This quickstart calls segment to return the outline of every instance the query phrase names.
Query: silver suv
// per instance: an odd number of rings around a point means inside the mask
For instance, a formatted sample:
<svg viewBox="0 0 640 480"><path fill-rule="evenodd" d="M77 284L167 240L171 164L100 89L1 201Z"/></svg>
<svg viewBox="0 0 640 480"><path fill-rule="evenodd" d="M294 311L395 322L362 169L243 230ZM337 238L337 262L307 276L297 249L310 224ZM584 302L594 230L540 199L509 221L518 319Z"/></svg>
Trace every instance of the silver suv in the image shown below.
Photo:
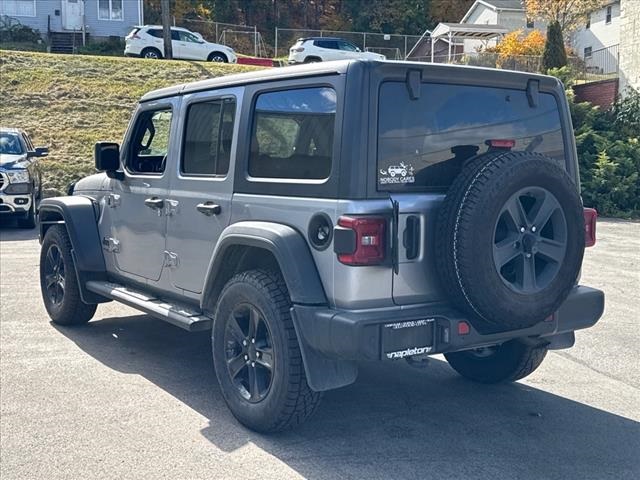
<svg viewBox="0 0 640 480"><path fill-rule="evenodd" d="M561 84L552 77L505 71L427 64L343 61L235 75L152 91L141 99L122 144L102 142L95 146L96 174L78 181L72 196L47 199L41 203L41 282L44 304L55 324L76 325L90 321L99 303L116 300L185 329L211 331L214 366L226 403L239 421L257 431L275 431L301 423L316 410L323 391L349 385L357 378L359 361L390 361L404 359L415 365L434 353L444 353L451 366L464 377L484 383L516 381L538 368L548 349L568 348L574 344L574 330L594 326L604 310L604 293L578 284L584 248L595 241L595 211L584 209L578 192L578 165L568 108Z"/></svg>

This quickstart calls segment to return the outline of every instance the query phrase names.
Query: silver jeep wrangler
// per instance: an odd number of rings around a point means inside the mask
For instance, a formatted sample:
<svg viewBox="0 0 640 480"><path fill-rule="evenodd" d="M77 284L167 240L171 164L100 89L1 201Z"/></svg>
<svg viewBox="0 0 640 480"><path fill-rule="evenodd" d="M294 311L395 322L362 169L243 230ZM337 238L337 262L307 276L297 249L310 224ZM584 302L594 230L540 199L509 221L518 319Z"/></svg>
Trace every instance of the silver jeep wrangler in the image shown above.
<svg viewBox="0 0 640 480"><path fill-rule="evenodd" d="M536 370L548 350L572 347L575 330L593 326L603 314L604 293L578 284L584 248L595 241L595 210L584 209L579 195L578 165L569 112L562 85L552 77L498 70L403 62L351 61L284 68L207 80L150 92L141 99L122 144L102 142L95 146L96 174L78 181L71 196L43 200L40 211L42 297L48 313L56 324L75 325L90 321L99 303L116 300L190 331L211 330L214 367L225 399L234 416L247 427L268 433L301 423L317 409L322 392L347 385L356 380L359 360L422 362L429 355L443 353L453 368L466 378L485 383L516 381Z"/></svg>

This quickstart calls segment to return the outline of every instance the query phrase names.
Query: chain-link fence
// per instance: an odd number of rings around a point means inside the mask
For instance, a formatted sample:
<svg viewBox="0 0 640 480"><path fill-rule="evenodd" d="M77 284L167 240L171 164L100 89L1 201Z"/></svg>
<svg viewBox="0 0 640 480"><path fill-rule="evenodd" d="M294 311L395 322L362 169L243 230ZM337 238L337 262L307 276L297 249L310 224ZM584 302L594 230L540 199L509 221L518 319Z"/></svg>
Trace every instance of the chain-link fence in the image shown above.
<svg viewBox="0 0 640 480"><path fill-rule="evenodd" d="M251 26L225 23L193 19L182 19L178 21L174 20L174 26L182 27L201 34L205 39L209 41L226 45L232 48L237 52L245 55L258 56L267 56L267 49L263 41L262 36L255 26Z"/></svg>
<svg viewBox="0 0 640 480"><path fill-rule="evenodd" d="M372 51L386 55L389 59L404 59L415 44L422 37L418 35L382 34L384 33L342 31L297 29L275 28L274 54L275 58L288 55L289 48L300 38L311 37L338 37L354 44L364 51Z"/></svg>

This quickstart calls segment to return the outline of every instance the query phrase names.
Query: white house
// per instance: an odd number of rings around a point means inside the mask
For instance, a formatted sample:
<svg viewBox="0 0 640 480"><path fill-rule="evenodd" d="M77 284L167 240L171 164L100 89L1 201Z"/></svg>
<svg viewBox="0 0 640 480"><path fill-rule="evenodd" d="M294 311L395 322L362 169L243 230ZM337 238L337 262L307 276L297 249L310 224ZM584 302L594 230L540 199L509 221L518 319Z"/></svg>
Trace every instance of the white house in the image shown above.
<svg viewBox="0 0 640 480"><path fill-rule="evenodd" d="M143 24L143 0L0 0L0 15L5 15L22 24L39 31L43 36L52 33L65 34L82 31L83 25L87 34L95 38L102 38L114 36L123 37L129 33L132 26Z"/></svg>
<svg viewBox="0 0 640 480"><path fill-rule="evenodd" d="M584 59L588 65L598 69L600 73L617 73L618 61L618 46L621 40L620 34L621 16L620 0L615 0L600 9L595 11L590 14L585 24L573 33L571 39L572 47L577 55ZM635 6L640 9L640 4Z"/></svg>
<svg viewBox="0 0 640 480"><path fill-rule="evenodd" d="M506 28L510 31L521 29L526 32L536 29L546 31L546 24L538 20L528 19L522 4L521 0L476 0L461 20L460 23L464 23L480 25L486 24L493 25L499 25ZM476 51L479 47L495 46L496 40L487 41L469 40L464 40L464 53Z"/></svg>

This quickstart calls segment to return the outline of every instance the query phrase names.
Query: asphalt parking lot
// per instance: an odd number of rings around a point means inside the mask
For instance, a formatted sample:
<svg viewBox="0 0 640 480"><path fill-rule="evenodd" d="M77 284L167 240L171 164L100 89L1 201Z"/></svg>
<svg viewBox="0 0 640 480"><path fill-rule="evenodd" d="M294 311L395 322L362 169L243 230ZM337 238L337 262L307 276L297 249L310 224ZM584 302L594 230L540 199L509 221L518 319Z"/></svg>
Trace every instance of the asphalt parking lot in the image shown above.
<svg viewBox="0 0 640 480"><path fill-rule="evenodd" d="M37 273L39 248L34 232L0 226L0 477L4 479L162 479L288 479L292 478L443 479L538 479L640 479L640 222L604 221L599 222L598 245L587 251L582 282L606 290L607 302L605 317L592 329L579 332L574 349L551 353L537 372L515 385L480 387L458 378L442 359L435 358L427 369L418 370L402 363L363 365L356 384L326 394L318 413L299 430L271 436L258 435L238 425L226 408L213 374L208 334L190 334L115 303L101 305L94 320L81 328L64 328L51 325L41 302Z"/></svg>

